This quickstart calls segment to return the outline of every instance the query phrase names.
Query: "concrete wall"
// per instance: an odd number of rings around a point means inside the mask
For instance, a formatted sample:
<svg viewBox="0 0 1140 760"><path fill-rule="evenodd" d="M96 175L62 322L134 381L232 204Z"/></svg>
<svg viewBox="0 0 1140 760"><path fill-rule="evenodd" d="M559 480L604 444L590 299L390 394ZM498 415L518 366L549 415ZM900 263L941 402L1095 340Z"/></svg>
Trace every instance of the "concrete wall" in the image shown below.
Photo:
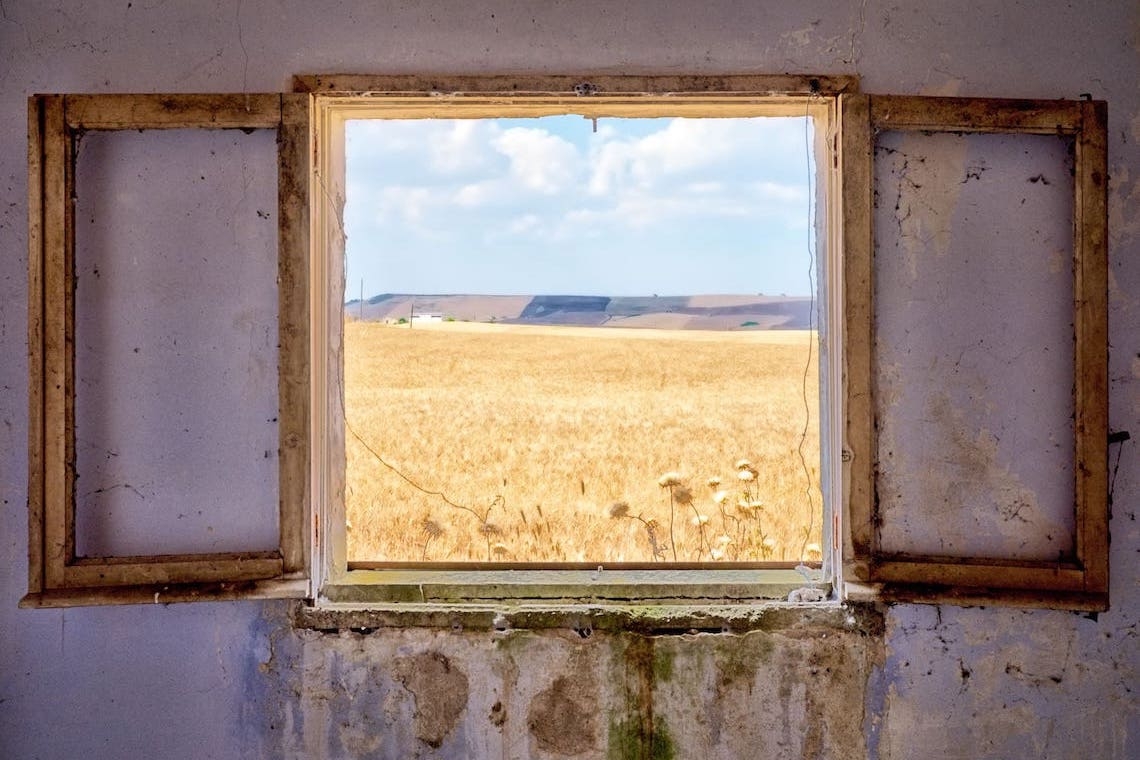
<svg viewBox="0 0 1140 760"><path fill-rule="evenodd" d="M274 91L289 87L291 74L309 72L650 72L797 71L858 73L867 92L1076 98L1085 91L1110 102L1111 427L1140 433L1140 8L1133 3L841 2L575 3L303 3L271 0L63 2L3 0L0 17L0 423L0 756L16 758L437 757L1070 757L1136 757L1140 752L1138 610L1136 505L1140 497L1135 442L1126 443L1114 481L1111 611L1098 617L1059 612L902 605L888 609L882 634L858 625L787 622L750 633L647 636L569 631L405 630L334 634L294 629L284 603L238 603L28 611L15 608L25 586L26 308L25 97L33 92ZM1045 493L1060 464L1033 450L971 437L994 458L984 480L996 492L1014 475L1042 497L1042 519L1052 519L1058 501ZM988 402L1032 435L1051 435L1058 422L1026 423L1041 406L1026 389L1062 396L1044 363L1045 380L1013 376L1007 385L983 388ZM248 315L228 315L218 338L250 340L249 386L239 391L254 407L274 401L272 377L253 374L262 350L256 336L273 318L256 308ZM174 308L167 302L142 307L144 316L207 312L225 304L225 289L205 287ZM929 393L906 400L917 413L941 390L959 408L969 389L946 373L928 377ZM884 311L888 335L934 314L911 298ZM962 303L980 330L1001 331L1010 304ZM895 462L902 487L921 493L938 479L913 478L922 458ZM271 467L241 471L244 492L274 490ZM1032 287L1055 293L1049 261L1025 261ZM257 308L269 293L254 264L238 272ZM253 441L273 434L252 414L238 426ZM930 271L960 275L959 256L947 256ZM220 510L220 528L256 531ZM1012 308L1033 309L1032 293L1015 298ZM206 520L197 525L199 545L210 545ZM1029 236L1013 214L1000 223ZM121 546L94 531L91 545ZM924 224L946 217L928 210ZM204 420L206 435L222 423ZM965 170L969 151L955 153Z"/></svg>

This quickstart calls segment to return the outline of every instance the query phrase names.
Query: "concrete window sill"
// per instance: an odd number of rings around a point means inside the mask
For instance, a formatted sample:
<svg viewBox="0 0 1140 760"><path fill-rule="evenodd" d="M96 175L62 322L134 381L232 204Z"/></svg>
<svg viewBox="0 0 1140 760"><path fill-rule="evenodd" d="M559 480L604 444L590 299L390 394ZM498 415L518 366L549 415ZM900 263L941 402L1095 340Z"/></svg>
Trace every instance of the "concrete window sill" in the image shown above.
<svg viewBox="0 0 1140 760"><path fill-rule="evenodd" d="M295 627L323 631L368 633L383 628L431 628L457 631L490 631L570 629L585 639L595 633L632 632L647 635L673 635L707 633L742 633L755 630L812 633L835 630L878 636L883 632L882 610L874 604L846 602L793 603L777 601L723 604L658 604L643 602L556 603L539 601L503 601L492 603L428 603L370 604L327 602L316 605L301 603L295 607L293 618Z"/></svg>

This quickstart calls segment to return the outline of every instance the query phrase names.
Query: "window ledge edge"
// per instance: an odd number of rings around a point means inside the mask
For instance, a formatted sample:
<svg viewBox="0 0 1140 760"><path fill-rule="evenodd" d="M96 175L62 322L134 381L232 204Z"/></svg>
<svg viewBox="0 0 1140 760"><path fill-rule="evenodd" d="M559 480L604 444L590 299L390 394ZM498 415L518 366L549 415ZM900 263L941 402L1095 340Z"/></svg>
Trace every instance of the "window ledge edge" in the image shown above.
<svg viewBox="0 0 1140 760"><path fill-rule="evenodd" d="M836 630L879 636L885 631L882 607L872 603L828 601L809 603L779 601L715 604L632 602L562 603L541 601L517 603L512 601L487 603L419 603L363 604L338 602L296 603L293 613L293 627L327 633L369 634L379 629L396 628L446 629L456 632L489 631L503 634L517 630L570 629L585 639L595 632L653 635L728 634L762 631L800 636L821 630Z"/></svg>

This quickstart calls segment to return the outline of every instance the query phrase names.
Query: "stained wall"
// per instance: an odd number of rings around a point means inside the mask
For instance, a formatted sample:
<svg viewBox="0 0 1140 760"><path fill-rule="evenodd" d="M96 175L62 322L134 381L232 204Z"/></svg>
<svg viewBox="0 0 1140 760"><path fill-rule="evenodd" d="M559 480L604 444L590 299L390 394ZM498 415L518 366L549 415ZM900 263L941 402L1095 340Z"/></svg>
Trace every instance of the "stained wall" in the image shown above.
<svg viewBox="0 0 1140 760"><path fill-rule="evenodd" d="M333 633L294 628L287 603L253 602L65 610L17 610L26 575L26 96L35 92L278 91L298 72L718 73L728 71L855 73L867 92L1075 98L1086 92L1110 102L1110 418L1112 428L1140 435L1140 90L1140 8L1126 2L1009 4L917 2L691 3L325 3L320 6L263 0L175 3L152 0L77 3L4 0L0 5L0 408L0 751L3 757L682 757L1132 757L1139 753L1136 555L1140 547L1134 512L1140 495L1134 440L1113 451L1112 610L1102 614L900 605L885 610L885 630L836 618L793 620L749 632L645 635L571 630L410 629ZM905 437L909 416L934 414L948 433L964 418L973 432L956 440L962 463L983 455L985 495L1022 487L1037 496L1035 519L1054 519L1059 462L1038 448L980 437L968 387L950 367L928 374L924 388L904 387L895 432ZM885 242L901 264L880 274L899 279L882 325L887 365L908 367L903 338L914 325L936 326L935 311L906 266L909 234L936 234L963 208L946 191ZM982 390L987 402L1038 438L1064 433L1063 415L1031 425L1035 409L1055 410L1068 391L1047 379L1057 366L1043 359ZM1037 308L1034 292L1056 293L1055 261L1014 259L1033 288L999 288L995 296L960 303L971 321L956 336L1000 331L1008 316ZM210 330L223 340L254 340L274 318L261 308L271 291L253 263L235 270L255 308ZM924 475L929 463L909 450L893 470L904 493L928 494L941 483ZM181 305L131 303L154 316L227 307L226 289L203 288ZM943 257L916 263L916 273L962 278L962 241L950 237ZM253 464L225 477L246 493L274 491L273 468ZM986 229L1018 239L1045 234L1013 213L991 217ZM970 176L970 146L930 145L953 176ZM274 402L273 382L245 371L250 409ZM238 424L243 437L273 439L265 423L252 415ZM235 199L223 220L245 229L257 220ZM904 533L931 535L926 520L895 525ZM203 479L223 473L232 462L205 463ZM897 164L880 178L901 195ZM1050 329L1039 339L1062 351L1066 342ZM221 510L219 528L249 528ZM161 480L161 466L143 462L140 471ZM912 343L927 349L938 331ZM988 356L966 353L977 369ZM118 414L127 436L131 415ZM198 540L211 541L203 521ZM1025 177L1041 173L1031 160Z"/></svg>

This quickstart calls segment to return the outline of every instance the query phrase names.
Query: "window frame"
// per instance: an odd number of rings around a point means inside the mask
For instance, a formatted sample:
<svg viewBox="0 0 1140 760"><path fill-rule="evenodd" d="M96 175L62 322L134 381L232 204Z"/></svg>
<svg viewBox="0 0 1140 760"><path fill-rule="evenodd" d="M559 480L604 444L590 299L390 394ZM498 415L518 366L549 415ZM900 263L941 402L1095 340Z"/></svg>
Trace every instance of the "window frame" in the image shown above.
<svg viewBox="0 0 1140 760"><path fill-rule="evenodd" d="M839 600L1008 605L1103 611L1108 605L1107 404L1107 110L1104 102L859 95L856 77L798 76L506 76L470 77L318 75L295 78L293 94L169 95L35 95L28 100L29 586L21 606L34 607L266 597L305 598L331 614L340 608L428 601L427 617L410 617L411 624L430 624L432 609L464 607L484 616L489 604L514 606L536 597L551 603L620 601L665 611L679 605L750 602L781 597L802 581L789 570L765 570L766 578L721 576L720 580L664 569L619 574L576 570L557 578L514 572L511 578L456 576L448 571L368 571L363 583L343 583L336 562L348 560L328 537L336 528L327 498L344 487L329 478L330 451L322 431L343 401L329 394L327 322L342 319L343 307L327 296L329 245L337 245L344 200L319 136L330 129L329 112L319 106L335 98L399 96L411 104L531 97L561 100L576 107L657 96L673 101L826 100L832 132L816 133L817 153L835 159L817 175L827 177L824 229L829 262L820 283L832 336L823 390L841 411L821 432L821 473L835 494L824 528L824 557ZM279 435L280 547L274 552L77 558L74 551L74 167L76 139L83 131L167 128L276 129L278 138ZM1074 450L1076 557L1066 564L885 554L878 545L873 275L874 132L879 129L1073 135L1076 147L1074 195Z"/></svg>
<svg viewBox="0 0 1140 760"><path fill-rule="evenodd" d="M382 113L387 118L464 116L474 118L502 117L509 101L512 116L569 114L589 116L674 115L669 106L699 115L809 115L816 123L817 198L824 198L816 223L823 276L821 284L821 348L828 331L841 332L842 280L839 253L837 161L823 158L834 155L839 93L858 89L854 77L776 76L667 77L609 76L585 79L570 77L445 77L322 75L295 78L295 89L312 93L315 157L313 180L312 325L313 484L314 544L313 587L318 603L465 602L519 600L683 602L716 599L731 600L786 599L791 591L808 585L792 564L763 563L762 569L696 569L677 566L648 569L589 570L536 563L536 569L473 563L465 567L429 568L352 569L347 557L345 535L342 345L343 293L332 293L343 276L343 232L340 226L345 199L344 120ZM830 397L832 423L821 430L821 469L825 478L824 499L833 505L822 506L824 541L824 578L817 586L830 594L838 563L838 529L842 403L841 344L829 337L832 344L821 361L821 409Z"/></svg>
<svg viewBox="0 0 1140 760"><path fill-rule="evenodd" d="M29 300L29 585L20 605L29 607L148 601L172 601L259 596L304 596L310 551L303 512L307 502L308 410L308 105L305 97L291 94L147 94L77 95L34 95L28 100ZM278 304L279 544L277 550L133 556L77 557L75 546L75 226L74 209L77 144L84 131L187 129L275 129L278 147Z"/></svg>
<svg viewBox="0 0 1140 760"><path fill-rule="evenodd" d="M1107 203L1107 108L1104 101L1033 100L850 94L841 96L845 276L847 289L847 438L852 457L845 552L848 598L967 604L998 604L1104 610L1108 604ZM943 557L914 552L887 553L879 547L877 412L874 345L874 138L878 130L932 132L1070 135L1075 140L1073 246L1074 401L1075 555L1072 561L1043 562L1003 558Z"/></svg>

